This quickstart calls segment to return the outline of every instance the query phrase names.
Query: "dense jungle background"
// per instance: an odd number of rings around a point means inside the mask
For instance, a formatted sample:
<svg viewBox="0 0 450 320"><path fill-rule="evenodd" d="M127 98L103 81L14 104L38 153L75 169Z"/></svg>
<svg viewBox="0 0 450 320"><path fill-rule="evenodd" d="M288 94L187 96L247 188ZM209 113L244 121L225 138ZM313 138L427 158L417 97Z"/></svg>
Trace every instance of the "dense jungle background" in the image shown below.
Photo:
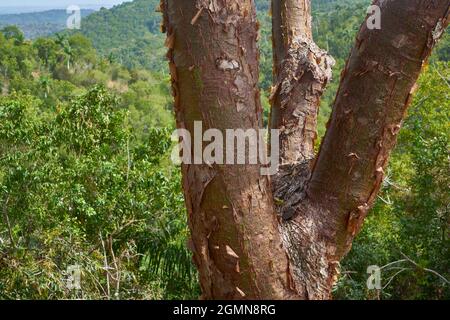
<svg viewBox="0 0 450 320"><path fill-rule="evenodd" d="M180 181L180 168L170 162L171 136L174 126L168 69L165 57L164 36L160 31L161 14L156 11L159 0L136 0L108 9L82 11L81 31L65 30L66 10L11 15L0 14L0 299L196 299L200 295L196 274L186 242L189 236ZM449 299L450 255L449 225L450 221L449 164L450 130L450 36L447 32L421 76L418 90L401 134L382 193L352 251L341 266L342 275L334 291L335 299ZM333 79L322 102L319 135L323 136L342 70L369 4L370 0L313 0L314 31L316 42L337 60ZM269 112L268 97L272 80L272 57L270 5L268 0L257 0L261 31L261 91L265 111ZM382 266L382 290L369 290L366 285L369 265ZM67 287L70 266L79 266L81 270L81 289Z"/></svg>

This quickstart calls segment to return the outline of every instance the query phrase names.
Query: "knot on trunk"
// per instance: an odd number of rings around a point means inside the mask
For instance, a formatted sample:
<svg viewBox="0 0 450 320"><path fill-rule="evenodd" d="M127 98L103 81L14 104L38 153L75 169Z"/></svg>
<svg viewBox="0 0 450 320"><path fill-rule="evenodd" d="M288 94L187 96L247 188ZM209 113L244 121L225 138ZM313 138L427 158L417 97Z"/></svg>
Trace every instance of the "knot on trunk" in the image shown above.
<svg viewBox="0 0 450 320"><path fill-rule="evenodd" d="M284 165L280 167L279 172L275 177L273 181L273 192L278 214L285 220L291 220L296 214L296 210L301 201L303 201L306 197L306 189L307 181L309 180L311 171L310 168L310 160L296 164Z"/></svg>
<svg viewBox="0 0 450 320"><path fill-rule="evenodd" d="M292 42L278 71L277 80L270 98L272 106L271 126L280 130L281 149L280 154L282 164L298 163L314 157L314 148L317 137L317 117L321 97L332 76L332 68L335 63L334 59L316 45L313 41L306 38L296 37Z"/></svg>

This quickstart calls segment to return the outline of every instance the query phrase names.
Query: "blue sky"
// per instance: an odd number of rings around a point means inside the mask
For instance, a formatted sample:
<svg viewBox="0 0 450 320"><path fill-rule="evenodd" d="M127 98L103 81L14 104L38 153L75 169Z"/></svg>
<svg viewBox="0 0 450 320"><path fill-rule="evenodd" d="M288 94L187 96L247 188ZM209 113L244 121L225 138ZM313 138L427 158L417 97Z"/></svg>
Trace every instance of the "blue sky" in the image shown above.
<svg viewBox="0 0 450 320"><path fill-rule="evenodd" d="M70 5L77 5L81 7L86 6L102 6L109 7L126 1L122 0L12 0L14 1L8 0L0 0L0 7L56 7L54 8L66 7Z"/></svg>

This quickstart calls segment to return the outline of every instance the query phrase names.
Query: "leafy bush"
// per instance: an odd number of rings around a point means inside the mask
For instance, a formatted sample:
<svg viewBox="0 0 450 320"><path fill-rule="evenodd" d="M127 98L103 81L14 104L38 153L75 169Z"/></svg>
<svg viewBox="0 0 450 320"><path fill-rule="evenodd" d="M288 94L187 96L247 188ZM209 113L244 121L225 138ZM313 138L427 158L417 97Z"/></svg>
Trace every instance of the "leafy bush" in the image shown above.
<svg viewBox="0 0 450 320"><path fill-rule="evenodd" d="M118 107L116 98L100 87L95 87L84 95L61 107L53 118L41 119L34 99L28 96L16 95L0 98L0 138L1 142L0 165L0 185L3 222L0 226L0 298L7 299L128 298L197 297L196 273L191 263L191 256L185 245L188 233L185 220L185 214L178 169L166 170L159 165L171 146L170 129L151 129L145 142L139 142L128 125L126 112ZM82 290L69 290L66 285L67 268L78 264L82 271Z"/></svg>

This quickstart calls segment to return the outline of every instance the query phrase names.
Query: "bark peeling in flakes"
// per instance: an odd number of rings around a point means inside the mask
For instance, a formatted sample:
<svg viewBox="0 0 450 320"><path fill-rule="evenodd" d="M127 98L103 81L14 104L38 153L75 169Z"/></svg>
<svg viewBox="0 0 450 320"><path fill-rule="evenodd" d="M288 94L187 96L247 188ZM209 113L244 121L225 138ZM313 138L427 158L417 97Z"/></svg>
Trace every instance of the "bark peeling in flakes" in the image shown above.
<svg viewBox="0 0 450 320"><path fill-rule="evenodd" d="M276 83L271 96L272 109L271 126L280 130L280 147L281 161L282 165L299 163L313 158L315 142L317 138L317 117L321 97L327 84L331 79L332 73L331 69L335 62L325 51L319 49L315 43L305 38L298 37L293 41L279 70Z"/></svg>
<svg viewBox="0 0 450 320"><path fill-rule="evenodd" d="M333 223L333 231L337 248L336 259L339 260L348 253L354 238L359 232L368 213L374 204L383 181L390 154L396 143L399 132L421 71L438 39L442 34L439 30L448 26L449 1L398 0L394 1L384 1L380 0L373 3L380 6L383 20L382 30L370 30L364 22L357 38L357 43L353 50L343 73L340 87L334 104L333 113L307 191L312 201L322 208L328 211Z"/></svg>
<svg viewBox="0 0 450 320"><path fill-rule="evenodd" d="M299 163L314 158L314 147L317 136L317 120L320 98L332 75L332 68L335 63L332 57L318 47L313 41L311 23L311 7L310 0L272 0L274 63L274 75L275 81L271 97L272 110L271 115L271 128L280 130L280 153L282 165L286 165Z"/></svg>
<svg viewBox="0 0 450 320"><path fill-rule="evenodd" d="M448 26L449 2L398 0L394 1L374 1L382 9L383 25L382 30L368 30L366 22L362 26L354 48L343 73L328 130L319 155L311 172L308 160L314 155L310 144L310 154L305 157L286 157L278 175L274 180L273 187L278 211L284 219L280 228L284 244L289 254L295 283L300 290L306 292L308 299L327 299L331 297L331 291L339 273L339 262L350 250L352 241L359 232L367 215L375 201L383 180L390 153L393 148L422 67L444 30ZM308 146L308 138L301 130L297 131L299 144ZM291 155L305 147L289 145ZM299 111L308 110L308 104L300 102ZM287 118L295 116L286 114Z"/></svg>
<svg viewBox="0 0 450 320"><path fill-rule="evenodd" d="M364 22L343 73L328 129L319 154L312 164L319 98L331 76L332 59L312 42L310 0L272 0L275 86L272 98L273 105L271 127L281 129L282 163L279 174L272 179L261 177L259 165L182 165L183 185L192 236L190 244L199 273L204 299L329 299L339 272L339 262L349 250L376 198L383 180L390 153L393 148L422 67L448 24L449 1L419 0L374 1L382 10L382 30L369 30ZM262 127L262 112L259 98L258 73L257 23L254 3L250 0L162 0L161 7L164 14L164 30L167 34L168 57L172 79L177 125L194 133L194 121L202 121L204 129L258 129Z"/></svg>
<svg viewBox="0 0 450 320"><path fill-rule="evenodd" d="M267 299L272 298L289 299L298 297L288 281L291 277L289 263L278 232L278 226L269 179L260 176L260 165L183 165L183 183L192 234L191 246L199 273L204 299ZM175 106L178 127L194 132L194 121L202 121L204 129L214 128L223 132L227 129L260 129L262 125L262 110L259 97L258 80L259 75L257 42L258 26L253 1L247 0L180 1L164 0L161 6L165 16L164 29L167 33Z"/></svg>

